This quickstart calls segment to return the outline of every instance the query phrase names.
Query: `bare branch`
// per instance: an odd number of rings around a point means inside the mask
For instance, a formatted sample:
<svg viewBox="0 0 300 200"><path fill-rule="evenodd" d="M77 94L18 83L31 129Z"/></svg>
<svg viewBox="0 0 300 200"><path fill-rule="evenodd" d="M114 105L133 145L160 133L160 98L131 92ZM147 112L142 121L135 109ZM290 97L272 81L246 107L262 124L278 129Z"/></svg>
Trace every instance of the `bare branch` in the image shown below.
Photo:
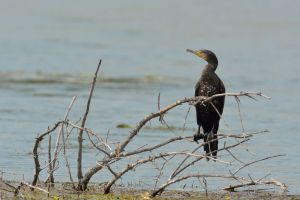
<svg viewBox="0 0 300 200"><path fill-rule="evenodd" d="M234 135L234 134L229 135L225 134L218 134L219 137L218 140L221 140L225 138L237 138L244 139L252 137L254 134L258 134L268 132L267 130L263 130L265 131L261 131L250 133L238 134ZM185 162L190 156L187 156L177 167L174 171L172 175L170 176L172 177L176 176L177 172ZM203 143L201 144L195 148L192 152L193 153L200 149L200 148L206 144L207 143ZM228 150L229 149L224 146L224 149ZM211 141L213 141L217 140L215 139L213 140Z"/></svg>
<svg viewBox="0 0 300 200"><path fill-rule="evenodd" d="M234 172L233 175L237 174L239 171L248 166L258 162L273 158L283 156L287 156L284 154L277 154L279 155L270 156L262 159L256 160L252 162L245 164Z"/></svg>
<svg viewBox="0 0 300 200"><path fill-rule="evenodd" d="M54 169L55 167L55 166L59 151L59 146L60 138L63 137L64 137L63 134L63 123L62 125L61 123L60 128L58 132L58 135L55 147L54 153L54 157L53 159L51 168ZM74 96L71 101L65 114L63 122L64 121L66 121L70 112L77 97L75 96ZM50 173L48 178L46 179L50 179L49 178L54 182L53 172L55 171L51 170L50 169Z"/></svg>
<svg viewBox="0 0 300 200"><path fill-rule="evenodd" d="M98 164L88 170L85 174L81 181L80 186L78 189L82 190L86 190L87 188L87 186L92 176L105 167L109 161L105 160L101 162L103 163L102 164L96 163Z"/></svg>
<svg viewBox="0 0 300 200"><path fill-rule="evenodd" d="M183 130L184 132L185 128L187 119L191 109L191 107L190 105L184 119Z"/></svg>
<svg viewBox="0 0 300 200"><path fill-rule="evenodd" d="M229 93L217 94L210 97L199 96L190 98L185 98L181 100L179 100L172 104L158 111L159 112L152 113L147 116L142 120L138 123L134 129L130 131L128 138L123 142L120 145L118 152L123 152L125 148L128 144L138 133L144 125L152 119L160 116L170 110L184 103L196 102L193 104L195 105L201 101L203 103L207 102L211 102L214 99L223 96L237 96L256 95L261 96L265 98L270 99L271 98L264 95L260 92L241 92L239 93Z"/></svg>
<svg viewBox="0 0 300 200"><path fill-rule="evenodd" d="M159 194L163 192L166 187L168 187L168 186L184 180L191 178L195 178L210 177L215 177L222 178L231 179L235 178L232 176L220 175L204 174L203 174L192 174L184 176L174 179L168 180L165 184L161 185L158 189L154 190L151 194L151 197L154 197Z"/></svg>
<svg viewBox="0 0 300 200"><path fill-rule="evenodd" d="M112 170L112 167L111 169L110 165L105 166L107 167L107 168L111 173L112 175L113 173L114 177L118 177L118 174Z"/></svg>
<svg viewBox="0 0 300 200"><path fill-rule="evenodd" d="M186 165L186 166L175 172L173 174L169 180L173 180L171 179L176 176L184 170L190 166L194 164L198 161L202 159L208 157L205 155L200 155L192 153L186 152L170 152L166 153L160 153L159 155L153 156L148 156L150 157L142 160L138 160L136 163L130 164L128 164L126 168L121 172L117 174L113 180L107 184L104 190L105 195L106 194L110 192L110 189L113 184L126 173L131 170L135 168L138 164L139 165L162 158L170 156L179 155L187 155L190 157L196 157L196 159L192 162ZM250 139L245 139L233 145L228 146L218 150L219 151L223 151L221 150L232 148L240 144L249 140ZM211 159L223 163L227 163L225 162L211 157Z"/></svg>
<svg viewBox="0 0 300 200"><path fill-rule="evenodd" d="M97 138L98 142L100 143L110 150L111 150L111 147L105 142L104 141L104 140L91 130L87 128L83 128L69 121L65 121L64 123L69 125L80 130L81 131L85 131L87 134L89 138L89 139L95 148L107 155L111 155L108 152L101 148L96 145L90 137L90 135L88 134L90 134Z"/></svg>
<svg viewBox="0 0 300 200"><path fill-rule="evenodd" d="M243 164L246 164L238 158L228 149L225 150L234 158L234 159Z"/></svg>
<svg viewBox="0 0 300 200"><path fill-rule="evenodd" d="M49 135L48 150L48 160L49 170L49 174L50 174L46 181L46 182L50 183L50 185L54 183L54 179L52 171L53 171L51 161L52 163L51 154L51 135Z"/></svg>
<svg viewBox="0 0 300 200"><path fill-rule="evenodd" d="M119 148L116 152L123 152L125 148L128 144L138 133L143 126L152 119L160 116L175 107L184 103L188 102L188 99L186 98L184 99L180 101L180 100L175 103L170 105L159 111L155 113L152 113L147 116L137 124L135 128L132 130L130 132L127 138L124 142L121 143ZM114 156L117 154L115 152Z"/></svg>
<svg viewBox="0 0 300 200"><path fill-rule="evenodd" d="M53 128L47 131L38 137L36 139L35 144L33 150L33 156L35 164L35 172L34 177L32 183L33 186L35 186L37 182L39 174L41 170L39 161L38 156L38 149L39 143L43 140L45 136L51 133L56 130L56 128L64 121L60 121L56 123Z"/></svg>
<svg viewBox="0 0 300 200"><path fill-rule="evenodd" d="M69 177L72 184L73 188L75 188L75 186L71 171L70 166L67 155L66 150L66 139L68 139L64 137L64 132L62 133L63 147L63 152L65 161L65 165L66 165Z"/></svg>
<svg viewBox="0 0 300 200"><path fill-rule="evenodd" d="M157 98L158 98L157 102L158 110L160 110L160 93L159 93ZM162 124L163 119L163 115L162 114L159 118L159 120Z"/></svg>
<svg viewBox="0 0 300 200"><path fill-rule="evenodd" d="M244 128L242 116L240 106L240 100L236 95L235 98L237 104L239 117L240 119L242 130L244 133L245 129ZM249 97L251 97L250 95Z"/></svg>
<svg viewBox="0 0 300 200"><path fill-rule="evenodd" d="M189 167L193 165L197 162L203 158L204 157L201 157L197 158L191 162L182 167L181 167L183 164L183 162L180 164L172 174L170 178L171 179L172 179L185 170ZM245 142L249 141L249 138L247 138L232 145L225 147L222 148L214 151L212 152L218 152L228 149L233 148ZM202 143L199 147L204 145L205 144L207 143ZM216 140L215 138L214 140L210 140L212 141ZM210 159L213 157L209 157ZM186 157L185 162L187 159Z"/></svg>
<svg viewBox="0 0 300 200"><path fill-rule="evenodd" d="M287 185L279 181L272 179L274 180L264 181L256 181L252 180L247 182L247 183L235 185L224 188L222 189L224 190L232 192L236 190L235 189L248 186L257 185L275 185L280 187L285 191L286 191L288 187L287 186Z"/></svg>
<svg viewBox="0 0 300 200"><path fill-rule="evenodd" d="M159 118L161 122L169 128L168 124L164 121L163 116L169 111L187 102L189 105L195 105L198 103L210 103L214 107L212 100L224 96L233 96L236 100L239 103L238 96L244 96L251 98L255 95L266 98L270 98L261 93L253 92L227 93L219 94L209 97L199 96L201 97L184 98L163 108L160 107L160 93L158 96L158 111L148 115L143 119L131 130L126 138L116 145L115 149L112 149L107 143L108 133L105 140L93 131L85 126L86 119L88 114L92 96L101 62L101 59L94 76L91 89L89 95L85 112L80 126L68 121L66 116L63 121L59 122L61 126L61 130L59 132L62 136L63 145L66 164L69 171L71 181L73 182L72 177L70 173L70 169L66 155L65 144L67 139L64 138L63 130L63 125L72 127L71 131L76 128L79 131L78 140L79 147L77 161L78 190L85 190L90 179L94 174L103 169L108 170L113 176L109 183L107 183L104 189L104 193L109 193L111 188L123 175L141 165L160 159L164 159L162 166L158 167L159 171L155 185L155 191L153 191L152 196L162 192L167 187L170 185L192 177L216 177L229 178L241 181L247 182L248 180L235 176L235 173L228 176L223 175L197 174L190 173L186 175L187 169L204 158L210 157L209 158L222 164L231 165L233 161L228 162L228 161L219 159L221 156L217 159L209 156L210 155L195 153L207 142L196 146L192 151L162 152L157 155L151 156L151 151L160 149L160 148L171 144L175 145L177 141L186 140L192 142L192 136L178 136L167 140L149 147L143 145L130 151L125 151L125 149L128 145L146 124L155 118ZM83 134L85 131L90 143L97 149L104 154L104 157L93 167L86 172L84 176L82 174L82 150ZM218 134L219 138L210 141L226 139L227 138L237 138L237 142L229 146L225 146L213 152L222 151L226 151L237 161L244 164L236 173L243 168L256 162L245 164L234 155L233 155L229 149L237 146L249 140L255 134L261 133L265 131L254 133L245 133L244 128L243 129L243 134ZM184 156L183 160L171 175L167 182L156 188L159 179L168 168L169 160L176 156ZM122 166L124 159L135 156L139 158L138 160L125 166L120 172L115 172L112 168L113 164L120 166ZM57 146L54 159L56 159L59 152L58 144ZM190 107L185 117L184 126L191 107ZM41 169L39 165L37 165L39 170L37 176ZM145 152L148 152L144 158L140 156L145 156ZM251 178L249 182L254 182ZM238 105L239 113L240 111L239 104ZM37 149L35 155L37 155ZM189 158L194 158L190 160Z"/></svg>
<svg viewBox="0 0 300 200"><path fill-rule="evenodd" d="M171 156L169 159L165 159L165 161L162 165L159 170L159 173L156 179L156 181L154 187L155 188L156 188L159 181L163 174L163 170L166 165L170 160L176 156L177 155L175 155Z"/></svg>
<svg viewBox="0 0 300 200"><path fill-rule="evenodd" d="M23 185L27 186L33 190L34 189L40 190L41 191L47 194L49 194L49 192L39 187L38 187L31 185L28 183L22 181L20 184L20 186L24 186Z"/></svg>
<svg viewBox="0 0 300 200"><path fill-rule="evenodd" d="M79 146L78 149L77 166L77 174L79 183L79 187L80 187L80 183L82 178L83 178L82 171L82 145L83 139L82 134L83 136L83 130L81 130L79 131L78 142ZM83 117L82 123L81 124L81 128L84 128L88 113L89 113L89 109L93 93L95 85L97 78L98 73L102 60L100 59L98 66L94 75L94 76L91 89L89 95L88 99L85 113Z"/></svg>
<svg viewBox="0 0 300 200"><path fill-rule="evenodd" d="M177 155L189 155L191 156L205 158L205 156L193 154L191 154L183 152L170 152L166 153L160 153L159 155L153 156L149 156L149 157L145 159L139 160L136 162L132 164L128 164L126 168L121 172L115 175L117 175L114 179L106 185L105 190L104 188L104 193L107 194L110 192L110 189L112 185L126 173L131 170L135 168L136 166L147 163L147 162L151 162L157 159L163 158L166 157Z"/></svg>
<svg viewBox="0 0 300 200"><path fill-rule="evenodd" d="M175 137L161 143L153 146L151 147L146 148L138 149L137 150L122 154L119 156L125 157L133 155L138 154L145 152L154 150L171 143L175 141L187 139L191 139L193 137L189 136L185 137L179 136L177 137Z"/></svg>

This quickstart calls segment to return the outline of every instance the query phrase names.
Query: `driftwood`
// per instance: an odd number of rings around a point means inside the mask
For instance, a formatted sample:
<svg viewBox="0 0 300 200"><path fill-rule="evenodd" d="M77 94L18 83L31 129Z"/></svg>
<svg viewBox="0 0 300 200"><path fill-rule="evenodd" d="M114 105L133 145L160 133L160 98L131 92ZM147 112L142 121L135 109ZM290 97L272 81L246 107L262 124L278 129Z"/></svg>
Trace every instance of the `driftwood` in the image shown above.
<svg viewBox="0 0 300 200"><path fill-rule="evenodd" d="M278 181L272 180L253 180L236 175L242 170L256 163L284 155L274 155L252 161L248 163L243 162L238 156L233 154L231 149L242 148L242 144L247 142L257 135L268 131L247 132L244 128L240 107L240 97L247 97L256 100L255 96L269 99L271 98L260 92L244 92L219 94L208 97L203 96L187 98L183 98L161 109L160 100L160 94L158 97L158 111L149 114L139 121L135 127L129 131L128 136L121 141L114 147L109 146L109 135L102 135L85 126L96 81L101 63L101 59L94 75L94 76L85 111L81 124L72 122L68 119L68 115L75 100L74 98L65 116L64 120L57 122L54 127L37 137L33 150L35 166L35 171L32 186L36 185L40 173L44 168L40 167L38 152L38 147L45 136L52 134L60 126L57 138L57 141L63 140L55 147L54 158L48 164L52 166L49 175L51 175L55 169L55 161L62 148L71 183L78 190L86 190L90 180L96 173L106 170L112 174L112 179L105 184L103 193L110 193L113 186L128 173L133 171L139 167L148 163L155 164L158 172L152 176L157 178L150 196L153 197L161 193L168 187L173 184L192 178L202 178L206 184L207 178L214 177L222 179L229 179L236 180L239 184L224 188L224 190L233 191L238 188L254 185L267 185L271 184L286 189L286 185ZM152 120L156 118L168 127L168 125L163 118L173 109L184 104L193 106L199 103L211 103L214 107L212 100L221 96L234 97L237 103L242 132L239 134L218 134L218 140L224 142L224 146L219 148L217 151L224 152L228 154L231 160L216 159L207 155L201 151L205 143L195 144L190 136L178 136L164 140L151 146L144 144L140 147L132 150L126 151L127 147L138 135L143 127ZM199 164L208 157L217 164L231 166L233 163L238 166L233 173L216 175L203 173L195 173L192 169L192 165ZM82 141L85 136L96 151L103 155L102 160L94 161L97 163L83 174L81 165L82 161ZM67 155L66 141L79 131L78 138L77 177L77 187L72 177ZM178 145L178 141L184 141L191 142L191 148L184 151L171 151L161 150L162 147ZM183 159L177 163L173 171L167 169L168 164L175 159ZM125 165L119 165L124 168L115 170L114 166L119 164L120 161L128 163ZM162 180L162 175L169 175L167 181ZM156 164L157 159L163 161L162 164ZM235 138L231 142L227 142L229 138ZM136 157L135 161L129 160ZM188 110L185 121L189 112Z"/></svg>

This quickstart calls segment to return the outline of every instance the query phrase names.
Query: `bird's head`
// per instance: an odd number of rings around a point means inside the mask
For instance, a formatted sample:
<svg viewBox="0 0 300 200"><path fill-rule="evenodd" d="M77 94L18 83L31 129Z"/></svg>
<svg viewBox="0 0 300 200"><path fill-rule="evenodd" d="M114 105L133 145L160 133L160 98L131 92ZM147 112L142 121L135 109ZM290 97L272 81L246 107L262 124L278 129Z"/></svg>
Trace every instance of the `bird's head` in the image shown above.
<svg viewBox="0 0 300 200"><path fill-rule="evenodd" d="M216 68L218 65L218 60L216 56L212 51L204 49L200 50L196 50L186 49L186 51L192 53L208 62L208 63Z"/></svg>

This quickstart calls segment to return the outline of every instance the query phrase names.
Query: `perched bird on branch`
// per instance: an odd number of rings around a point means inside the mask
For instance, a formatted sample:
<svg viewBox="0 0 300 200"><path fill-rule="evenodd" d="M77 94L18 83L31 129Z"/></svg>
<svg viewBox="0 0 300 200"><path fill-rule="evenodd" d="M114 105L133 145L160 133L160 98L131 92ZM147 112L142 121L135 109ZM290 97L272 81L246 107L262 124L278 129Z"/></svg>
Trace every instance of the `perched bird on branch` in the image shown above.
<svg viewBox="0 0 300 200"><path fill-rule="evenodd" d="M198 143L198 140L204 139L204 141L209 143L204 145L204 149L208 156L213 156L215 159L217 156L218 145L217 134L219 126L219 121L221 117L223 110L225 100L225 96L224 96L213 99L211 102L205 102L207 103L200 102L196 104L196 114L198 127L198 131L194 136L194 141ZM204 68L202 72L201 76L195 87L195 96L204 96L209 97L213 95L218 94L225 93L225 87L222 81L215 72L219 63L215 54L209 50L192 50L188 49L185 51L192 53L201 58L205 60L208 64ZM202 127L204 135L200 133L200 128ZM212 140L215 141L208 142Z"/></svg>

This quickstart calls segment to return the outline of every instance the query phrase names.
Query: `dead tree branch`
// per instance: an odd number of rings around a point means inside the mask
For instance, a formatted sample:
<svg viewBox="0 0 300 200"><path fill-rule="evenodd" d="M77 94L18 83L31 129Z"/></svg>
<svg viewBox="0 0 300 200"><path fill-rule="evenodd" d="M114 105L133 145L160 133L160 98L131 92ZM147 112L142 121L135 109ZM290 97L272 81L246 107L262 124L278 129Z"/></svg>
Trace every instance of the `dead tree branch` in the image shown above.
<svg viewBox="0 0 300 200"><path fill-rule="evenodd" d="M51 162L52 162L51 155L51 135L49 135L48 151L48 160L49 170L49 174L50 174L47 180L45 181L48 182L50 185L54 183L54 177L52 171L53 173L53 170Z"/></svg>
<svg viewBox="0 0 300 200"><path fill-rule="evenodd" d="M65 163L68 173L70 180L72 184L73 188L75 188L75 186L71 171L70 166L67 155L66 148L66 140L64 136L64 133L62 133L63 147L63 153L65 161Z"/></svg>
<svg viewBox="0 0 300 200"><path fill-rule="evenodd" d="M288 188L287 185L277 180L276 180L272 179L274 180L264 181L256 181L252 180L245 182L247 183L235 185L224 188L222 189L227 191L234 192L235 190L235 189L243 187L251 186L256 185L273 185L281 187L285 192Z"/></svg>
<svg viewBox="0 0 300 200"><path fill-rule="evenodd" d="M35 186L37 182L39 175L39 174L41 170L38 155L38 148L40 143L44 138L47 135L51 133L56 130L61 123L63 123L63 121L58 121L53 128L47 131L38 137L36 139L35 144L33 150L33 155L35 166L35 172L34 177L32 183L33 186Z"/></svg>
<svg viewBox="0 0 300 200"><path fill-rule="evenodd" d="M36 189L41 191L47 194L49 194L49 192L42 188L35 186L31 185L28 183L22 181L20 184L20 187L24 186L24 185L30 188L31 190Z"/></svg>
<svg viewBox="0 0 300 200"><path fill-rule="evenodd" d="M82 131L86 132L90 141L94 147L103 153L108 156L111 154L103 148L98 147L91 138L90 135L92 135L96 138L98 143L101 143L105 148L110 150L111 152L111 147L100 137L90 129L86 128L83 128L69 121L65 121L64 123L73 127L81 131Z"/></svg>
<svg viewBox="0 0 300 200"><path fill-rule="evenodd" d="M77 166L77 171L78 181L80 184L82 177L83 179L82 170L82 150L83 134L83 130L81 130L79 131L78 142L79 146L78 149ZM88 99L85 113L82 120L81 127L82 128L84 128L88 113L89 113L89 109L93 93L95 85L97 78L98 72L101 65L102 60L100 59L98 66L94 75L94 76L91 89L89 95Z"/></svg>
<svg viewBox="0 0 300 200"><path fill-rule="evenodd" d="M110 189L112 185L126 173L129 171L133 170L135 168L139 165L145 164L146 163L151 162L157 159L163 159L166 157L168 157L176 155L189 155L189 156L201 158L201 159L207 157L204 155L191 154L187 152L169 152L167 153L162 153L158 155L154 156L149 156L149 157L145 159L139 160L136 162L132 164L128 164L126 168L121 172L116 174L117 175L112 181L107 184L104 190L104 193L107 194L110 192Z"/></svg>
<svg viewBox="0 0 300 200"><path fill-rule="evenodd" d="M63 122L60 126L58 133L58 135L55 147L54 153L54 157L52 163L50 162L48 162L52 164L51 169L55 169L56 167L56 162L59 151L59 144L61 136L64 142L63 127ZM69 105L64 117L63 121L66 121L72 108L75 101L77 97L75 95L72 99L71 103ZM52 184L54 182L54 178L53 174L54 170L50 170L49 172L49 175L47 179L48 180L50 179ZM68 162L67 159L66 162ZM64 150L65 152L65 147ZM49 168L50 169L50 165Z"/></svg>
<svg viewBox="0 0 300 200"><path fill-rule="evenodd" d="M154 156L150 156L147 158L142 160L138 160L137 162L132 164L128 164L126 168L121 172L117 174L113 180L107 184L104 190L105 195L106 194L110 192L110 189L113 184L126 173L139 165L152 161L163 158L176 155L186 155L189 157L195 157L196 159L192 162L185 166L181 169L179 169L175 172L173 174L170 178L170 180L172 179L183 171L187 168L194 164L202 159L207 157L207 155L199 155L194 153L186 152L168 152L166 153L161 153L158 155ZM235 144L219 149L218 151L229 150L227 149L233 148L249 140L250 139L245 139ZM222 163L226 163L227 162L221 161L222 160L211 158L214 160ZM201 146L204 144L200 145Z"/></svg>
<svg viewBox="0 0 300 200"><path fill-rule="evenodd" d="M38 157L38 146L45 136L50 134L60 126L55 147L53 160L51 162L51 154L49 154L49 176L53 175L56 165L55 165L62 148L71 183L75 186L66 152L66 144L73 130L78 131L77 173L78 181L77 190L85 190L92 176L101 170L108 170L113 176L104 187L104 194L111 192L111 187L127 173L147 163L154 163L159 172L154 188L151 195L153 197L161 193L169 186L182 181L192 178L202 178L207 182L206 178L214 177L237 180L239 184L226 188L229 190L246 186L262 184L268 184L277 185L284 188L284 184L274 180L265 181L259 180L253 180L250 175L246 178L235 176L238 172L247 167L261 161L284 155L276 155L253 161L247 163L240 160L238 156L233 154L230 149L241 146L248 141L256 134L267 132L268 131L252 132L247 133L244 128L241 114L240 101L240 97L244 96L256 100L253 96L258 96L269 99L269 97L259 92L250 92L228 93L214 95L209 97L201 96L181 99L161 109L159 93L157 103L158 111L149 114L139 121L133 129L129 131L128 135L113 148L108 145L108 138L104 139L90 128L85 127L98 74L101 64L101 59L95 72L87 101L84 115L80 124L70 122L68 116L74 102L75 98L71 102L63 121L59 121L54 127L41 135L36 140L33 150L35 165L35 173L32 185L25 184L31 188L35 188L41 169ZM194 143L191 136L178 136L161 141L150 145L146 144L140 144L135 148L127 150L127 146L132 143L143 127L153 119L158 118L160 122L169 128L163 117L170 111L179 106L185 104L189 104L189 109L184 119L184 127L191 107L199 103L211 104L215 108L212 100L223 96L230 96L234 97L237 103L240 120L242 128L242 134L218 134L218 138L202 144L198 145ZM216 175L205 173L193 172L193 165L199 165L203 158L209 158L219 164L237 168L235 172L228 175L224 174ZM87 142L104 155L98 162L83 175L82 170L82 162L83 134L86 133L88 138ZM207 154L198 152L200 148L206 144L216 140L224 142L224 146L210 153L222 151L227 155L220 154L218 158L214 158ZM191 145L186 147L186 150L177 150L179 141ZM176 148L175 150L165 150L165 147ZM178 158L181 160L174 166L173 164ZM165 181L163 175L169 175ZM63 134L66 129L67 137ZM51 146L51 141L49 141L49 150ZM132 161L133 157L137 160Z"/></svg>
<svg viewBox="0 0 300 200"><path fill-rule="evenodd" d="M284 154L280 154L272 156L271 156L257 160L253 161L254 162L247 163L242 166L233 173L233 175L237 174L238 172L246 167L255 163L259 162L273 158L283 156L287 156Z"/></svg>
<svg viewBox="0 0 300 200"><path fill-rule="evenodd" d="M121 157L126 157L145 152L154 151L152 150L157 149L164 146L174 142L177 141L181 140L190 139L193 137L189 136L185 137L181 136L177 136L179 137L175 137L168 140L159 144L155 145L151 147L143 148L129 152L122 154L118 155Z"/></svg>
<svg viewBox="0 0 300 200"><path fill-rule="evenodd" d="M121 153L132 139L136 136L143 126L152 119L158 117L162 116L164 114L168 111L178 106L188 102L195 102L194 105L195 105L200 102L204 103L209 102L216 98L224 96L235 96L233 97L242 96L246 96L248 97L252 95L256 95L261 96L265 98L270 99L271 98L264 95L260 92L241 92L239 93L229 93L217 94L210 97L201 96L189 98L185 98L181 100L179 100L172 104L158 111L159 112L152 113L147 116L137 124L135 128L131 131L127 139L122 143L121 144L118 151Z"/></svg>
<svg viewBox="0 0 300 200"><path fill-rule="evenodd" d="M200 102L204 103L209 102L210 102L214 99L223 96L231 96L235 97L240 96L245 96L251 98L253 94L254 95L260 96L269 99L271 98L265 95L260 92L240 92L238 93L226 93L214 95L210 97L201 96L189 98L184 98L180 100L179 100L172 104L154 113L152 113L148 115L143 119L130 131L128 136L124 141L119 144L113 153L112 152L108 158L107 157L108 160L120 157L120 156L124 155L123 151L124 151L126 146L128 145L144 126L146 124L151 120L155 118L163 116L165 114L172 109L176 107L185 103L189 103L195 105ZM82 180L83 185L87 186L88 182L92 176L104 167L100 165L96 165L88 171L85 175ZM133 155L132 153L129 155ZM85 188L84 186L83 189Z"/></svg>
<svg viewBox="0 0 300 200"><path fill-rule="evenodd" d="M172 179L167 181L166 183L162 185L157 189L152 192L150 196L152 197L156 197L155 196L162 193L165 189L167 187L178 182L188 179L193 178L200 178L204 177L206 178L210 177L232 179L236 178L237 177L223 175L219 175L205 174L191 174L189 175L183 176L176 179Z"/></svg>
<svg viewBox="0 0 300 200"><path fill-rule="evenodd" d="M182 166L184 163L185 162L180 163L180 164L172 174L170 177L170 179L172 179L178 175L189 167L193 165L200 160L204 158L202 157L198 157L200 158L197 158L191 162L182 167ZM214 151L214 152L217 151L219 152L227 149L233 148L241 144L250 140L251 139L247 138L232 145L225 147L222 148ZM205 145L207 143L203 143L200 145L198 146L202 146L201 147ZM188 160L187 159L186 157L184 161ZM194 151L196 151L195 149ZM211 156L210 158L212 158Z"/></svg>

